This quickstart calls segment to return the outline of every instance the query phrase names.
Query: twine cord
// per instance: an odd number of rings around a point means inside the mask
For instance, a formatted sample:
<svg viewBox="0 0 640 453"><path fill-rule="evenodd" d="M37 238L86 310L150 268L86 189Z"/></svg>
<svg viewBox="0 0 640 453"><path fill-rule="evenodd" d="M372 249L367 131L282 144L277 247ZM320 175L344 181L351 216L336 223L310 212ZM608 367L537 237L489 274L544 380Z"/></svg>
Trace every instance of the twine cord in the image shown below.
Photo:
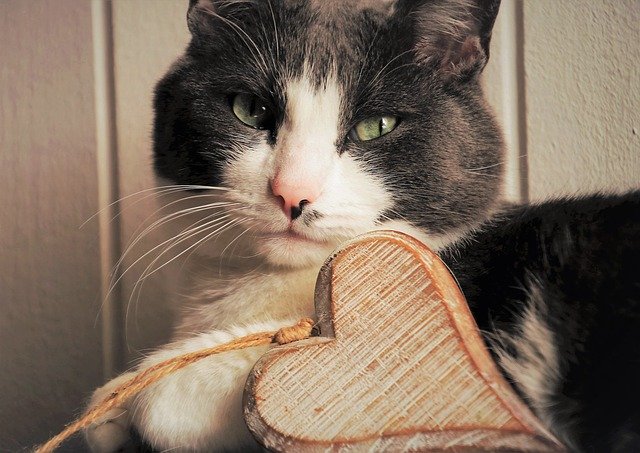
<svg viewBox="0 0 640 453"><path fill-rule="evenodd" d="M35 453L46 453L53 452L60 444L79 431L90 426L109 411L164 377L195 362L215 354L273 343L284 344L309 338L314 324L313 320L309 318L303 318L294 325L282 328L277 331L265 332L253 334L236 339L224 344L181 355L161 362L146 369L127 381L120 385L108 396L104 400L67 426L58 434L35 449Z"/></svg>

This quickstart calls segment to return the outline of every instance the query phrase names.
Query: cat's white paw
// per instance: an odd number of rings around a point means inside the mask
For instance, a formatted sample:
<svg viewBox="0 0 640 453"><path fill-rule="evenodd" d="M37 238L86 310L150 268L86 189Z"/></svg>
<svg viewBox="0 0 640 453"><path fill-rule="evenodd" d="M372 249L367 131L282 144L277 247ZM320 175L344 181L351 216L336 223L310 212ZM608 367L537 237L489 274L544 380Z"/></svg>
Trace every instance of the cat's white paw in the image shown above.
<svg viewBox="0 0 640 453"><path fill-rule="evenodd" d="M101 453L109 453L118 451L124 447L130 440L130 429L131 421L129 405L124 403L121 407L113 408L91 425L84 432L85 438L92 452ZM89 404L89 408L95 407L102 401L119 385L133 377L136 373L126 373L117 377L95 391Z"/></svg>
<svg viewBox="0 0 640 453"><path fill-rule="evenodd" d="M156 450L187 451L245 451L260 450L259 446L250 433L244 421L242 405L243 390L249 372L257 360L269 349L268 345L227 352L203 359L165 376L144 390L122 407L112 410L84 432L87 440L93 452L114 452L130 444L130 427L134 428L144 441ZM204 333L169 344L147 357L139 366L141 370L176 356L222 344L251 333L277 330L282 327L294 324L294 320L267 322L232 328L227 331L215 331ZM90 406L96 405L124 381L133 377L134 373L126 373L97 390L94 394Z"/></svg>
<svg viewBox="0 0 640 453"><path fill-rule="evenodd" d="M207 358L170 374L140 393L132 403L130 412L133 425L144 440L155 449L177 451L251 451L257 449L258 445L249 432L244 421L242 409L242 397L245 382L250 369L256 361L269 347L265 346L241 351L233 351ZM199 336L186 341L172 351L158 351L142 368L176 353L199 349L230 341L235 336L217 332Z"/></svg>

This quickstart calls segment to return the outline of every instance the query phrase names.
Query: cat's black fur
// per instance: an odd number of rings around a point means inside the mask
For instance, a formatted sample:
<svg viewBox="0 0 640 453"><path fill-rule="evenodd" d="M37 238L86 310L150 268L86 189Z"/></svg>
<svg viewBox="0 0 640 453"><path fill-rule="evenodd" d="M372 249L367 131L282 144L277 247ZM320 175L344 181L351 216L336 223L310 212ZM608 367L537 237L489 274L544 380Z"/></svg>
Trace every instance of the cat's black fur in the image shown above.
<svg viewBox="0 0 640 453"><path fill-rule="evenodd" d="M558 385L551 388L551 411L555 425L550 428L565 433L581 450L598 452L611 451L640 451L640 292L640 191L622 196L593 196L581 199L552 201L535 206L513 208L482 228L461 246L457 245L443 252L442 256L456 276L479 326L492 345L496 339L491 333L498 330L518 339L523 310L529 302L529 288L532 282L540 288L546 310L544 321L549 324L558 354Z"/></svg>
<svg viewBox="0 0 640 453"><path fill-rule="evenodd" d="M250 146L263 138L263 131L247 130L245 139L228 133L236 121L229 109L229 94L240 92L258 94L278 111L284 111L281 74L301 74L305 59L311 60L315 83L321 85L328 68L336 62L346 99L341 124L344 136L356 121L377 114L396 113L403 122L394 133L368 143L337 142L337 152L359 156L364 162L374 161L394 194L394 209L384 216L405 219L431 234L445 234L467 229L473 231L441 254L456 275L490 347L501 348L519 360L517 343L528 308L535 302L540 320L552 332L548 341L555 346L558 362L548 364L558 382L548 382L550 428L576 449L587 451L640 451L640 192L619 196L596 196L511 208L488 219L498 204L503 147L500 132L484 100L478 76L488 59L490 34L500 1L425 0L417 1L399 0L389 17L376 11L352 11L340 2L331 2L333 11L317 9L318 1L279 1L265 2L211 1L212 15L201 11L196 0L190 1L189 25L194 37L184 56L158 85L156 93L155 166L159 174L179 184L225 185L220 168L233 157L225 151L234 143ZM467 24L464 33L478 37L479 46L464 40L466 36L448 36L442 26L442 11L450 11ZM257 69L256 55L227 21L241 25L268 57L265 74ZM475 3L474 14L461 13L453 7ZM279 118L267 137L271 144L277 140ZM547 360L543 353L532 348L537 360ZM520 386L514 388L526 397Z"/></svg>

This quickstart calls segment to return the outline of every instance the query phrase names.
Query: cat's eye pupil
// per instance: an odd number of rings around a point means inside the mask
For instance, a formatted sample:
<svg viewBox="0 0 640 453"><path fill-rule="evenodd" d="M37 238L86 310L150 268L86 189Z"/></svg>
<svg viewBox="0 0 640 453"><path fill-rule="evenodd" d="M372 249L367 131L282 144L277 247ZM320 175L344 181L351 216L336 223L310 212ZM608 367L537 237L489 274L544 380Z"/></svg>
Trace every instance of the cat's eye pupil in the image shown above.
<svg viewBox="0 0 640 453"><path fill-rule="evenodd" d="M258 118L267 114L267 107L263 104L259 104L259 100L255 97L253 97L251 101L250 114L253 117Z"/></svg>
<svg viewBox="0 0 640 453"><path fill-rule="evenodd" d="M231 104L231 108L235 116L244 124L256 129L266 129L270 127L273 118L273 114L266 102L262 101L259 97L249 94L240 93L235 95L232 99Z"/></svg>
<svg viewBox="0 0 640 453"><path fill-rule="evenodd" d="M389 133L395 129L398 123L398 117L391 115L385 115L378 117L372 117L359 122L353 128L350 133L351 138L357 141L369 141L380 137Z"/></svg>

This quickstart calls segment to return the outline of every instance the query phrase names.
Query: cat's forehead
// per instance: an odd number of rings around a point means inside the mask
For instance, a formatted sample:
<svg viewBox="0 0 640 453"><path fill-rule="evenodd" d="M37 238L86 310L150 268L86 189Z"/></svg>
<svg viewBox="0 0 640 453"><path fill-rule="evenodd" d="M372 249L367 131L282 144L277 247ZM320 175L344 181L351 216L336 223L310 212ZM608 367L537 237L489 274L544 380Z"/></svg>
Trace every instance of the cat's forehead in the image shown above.
<svg viewBox="0 0 640 453"><path fill-rule="evenodd" d="M411 46L406 27L397 14L400 3L395 0L231 0L216 9L194 11L202 16L192 15L192 29L197 26L192 55L202 62L203 71L225 79L221 84L238 85L243 89L269 98L281 96L288 81L306 77L314 88L320 89L333 79L352 98L355 88L374 78L378 81L382 77L374 77L378 71L384 77L392 67L383 68L392 58L394 64L402 64L412 55L407 51ZM206 52L199 51L199 47L207 48ZM286 99L277 99L282 105Z"/></svg>
<svg viewBox="0 0 640 453"><path fill-rule="evenodd" d="M346 13L344 12L357 12L366 10L378 12L379 13L385 15L392 13L397 0L311 0L310 5L314 9L325 12L327 14L334 14L341 15Z"/></svg>
<svg viewBox="0 0 640 453"><path fill-rule="evenodd" d="M317 84L322 84L328 75L341 79L346 75L356 73L367 57L373 60L381 50L380 39L382 35L380 28L384 28L393 14L397 0L311 0L303 2L299 0L281 0L281 21L278 28L285 30L282 40L287 49L288 64L294 63L296 73L304 72Z"/></svg>

